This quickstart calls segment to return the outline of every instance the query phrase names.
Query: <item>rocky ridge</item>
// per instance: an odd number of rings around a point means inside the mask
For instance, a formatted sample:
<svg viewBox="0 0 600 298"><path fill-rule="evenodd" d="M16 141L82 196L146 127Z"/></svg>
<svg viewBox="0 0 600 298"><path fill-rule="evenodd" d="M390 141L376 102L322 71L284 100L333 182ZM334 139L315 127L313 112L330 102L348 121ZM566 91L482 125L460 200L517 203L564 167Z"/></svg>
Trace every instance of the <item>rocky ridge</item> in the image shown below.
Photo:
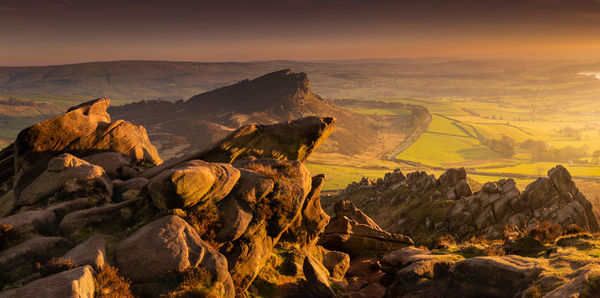
<svg viewBox="0 0 600 298"><path fill-rule="evenodd" d="M327 208L333 203L343 200L349 200L370 215L386 230L407 235L416 240L418 244L432 246L440 236L450 236L458 240L465 240L472 237L482 236L491 239L502 239L507 225L529 230L545 222L557 223L562 229L574 224L588 232L600 232L599 226L591 204L577 188L567 170L559 165L548 171L548 177L541 177L532 183L522 192L517 188L514 180L508 179L485 183L478 192L473 193L464 169L449 169L437 179L432 175L422 172L404 174L398 170L389 173L376 181L365 178L359 182L352 183L338 195L330 198Z"/></svg>
<svg viewBox="0 0 600 298"><path fill-rule="evenodd" d="M143 128L124 122L112 124L106 110L107 100L99 99L70 109L67 113L24 130L14 144L2 152L1 173L6 173L0 205L0 297L44 296L49 297L160 297L397 297L407 295L417 297L558 297L578 295L590 297L600 289L600 237L594 233L599 228L589 203L577 189L566 169L558 166L520 193L508 179L486 184L474 194L463 169L451 169L437 179L423 172L407 174L396 171L375 182L366 179L351 185L336 198L320 199L325 176L311 174L302 162L329 136L336 122L333 118L308 117L273 125L252 125L238 129L212 148L162 163ZM526 223L506 233L511 218L518 214ZM483 241L459 241L474 236L485 236ZM431 249L413 247L431 241ZM320 205L335 210L331 218ZM398 213L393 215L382 211L381 206ZM539 227L540 220L553 226ZM503 235L496 235L503 224Z"/></svg>
<svg viewBox="0 0 600 298"><path fill-rule="evenodd" d="M44 286L45 297L83 296L88 297L108 295L128 296L193 295L216 297L229 297L250 295L265 290L252 285L263 279L266 270L277 270L277 276L287 276L295 281L293 286L281 286L282 291L299 295L338 294L329 283L343 280L350 259L345 253L327 250L317 245L318 237L330 219L321 209L319 195L323 180L323 175L312 176L302 162L326 139L333 129L336 119L311 117L274 125L252 125L241 128L210 149L159 165L162 161L149 141L144 129L123 121L112 124L106 110L109 100L99 99L69 109L65 114L25 129L10 148L5 151L4 169L8 174L4 182L5 192L0 201L0 244L0 263L5 270L0 273L1 297L15 297L34 293ZM273 268L270 261L285 252L285 266ZM123 284L128 279L132 284L117 289L106 285ZM106 283L103 279L110 274L119 282Z"/></svg>

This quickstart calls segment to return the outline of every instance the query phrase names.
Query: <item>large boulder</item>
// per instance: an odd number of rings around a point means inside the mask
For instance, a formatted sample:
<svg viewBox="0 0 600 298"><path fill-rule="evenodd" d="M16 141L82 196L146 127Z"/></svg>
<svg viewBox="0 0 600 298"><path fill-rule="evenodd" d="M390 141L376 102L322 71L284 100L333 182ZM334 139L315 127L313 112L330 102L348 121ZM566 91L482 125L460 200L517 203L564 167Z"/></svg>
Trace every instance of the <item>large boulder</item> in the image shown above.
<svg viewBox="0 0 600 298"><path fill-rule="evenodd" d="M345 252L352 257L372 256L379 255L408 246L412 246L414 243L409 237L399 234L393 234L385 231L378 226L374 221L361 211L351 201L340 201L334 205L335 217L331 219L325 230L319 240L319 244L328 249Z"/></svg>
<svg viewBox="0 0 600 298"><path fill-rule="evenodd" d="M110 116L105 112L111 100L102 98L79 105L70 109L64 114L29 127L19 133L14 144L15 193L18 197L22 190L44 171L49 160L54 157L63 153L70 153L76 156L81 157L102 152L120 152L130 157L137 162L156 165L162 162L155 148L150 142L144 128L121 120L111 123Z"/></svg>
<svg viewBox="0 0 600 298"><path fill-rule="evenodd" d="M538 276L543 271L544 265L544 260L529 258L525 258L513 255L508 256L494 257L476 257L459 262L450 270L453 286L455 291L466 297L511 297L528 287Z"/></svg>
<svg viewBox="0 0 600 298"><path fill-rule="evenodd" d="M212 162L230 163L234 161L250 157L295 160L305 162L309 155L324 142L334 129L336 120L329 117L322 118L312 116L270 125L247 125L238 129L209 149L176 159L171 160L158 167L150 169L142 174L146 177L152 177L162 172L166 169L174 167L186 161L199 159Z"/></svg>
<svg viewBox="0 0 600 298"><path fill-rule="evenodd" d="M0 251L0 267L7 270L22 264L32 264L37 261L44 260L50 257L52 252L60 250L66 247L67 243L65 239L61 237L34 237L36 238L31 238L15 246ZM3 270L0 274L5 273Z"/></svg>
<svg viewBox="0 0 600 298"><path fill-rule="evenodd" d="M0 218L0 224L11 226L14 233L18 235L34 234L38 233L43 234L50 234L56 230L55 219L56 221L55 213L50 210L45 209L41 210L35 210L19 213L6 217Z"/></svg>
<svg viewBox="0 0 600 298"><path fill-rule="evenodd" d="M94 298L95 289L94 270L89 266L84 266L65 271L60 273L36 280L22 287L0 293L0 298L36 297L61 298L69 297L76 298Z"/></svg>
<svg viewBox="0 0 600 298"><path fill-rule="evenodd" d="M70 199L74 196L81 197L95 197L103 201L110 201L112 194L113 186L112 182L101 167L89 163L70 154L66 153L53 158L49 161L45 171L29 184L19 195L16 202L16 206L28 205L32 205L50 197L57 193L61 192L61 197L57 198L58 200Z"/></svg>
<svg viewBox="0 0 600 298"><path fill-rule="evenodd" d="M123 202L87 209L80 210L67 214L61 221L59 225L59 230L64 234L69 235L79 230L89 226L98 225L112 224L120 218L129 216L129 212L125 212L123 211L135 204L137 201L123 201Z"/></svg>
<svg viewBox="0 0 600 298"><path fill-rule="evenodd" d="M135 282L143 282L160 281L166 273L182 272L189 268L198 267L206 269L211 275L211 279L214 283L211 289L211 293L219 297L235 297L235 292L231 277L227 269L227 259L213 248L202 240L195 230L182 219L176 216L165 216L146 225L118 243L115 250L116 263L123 275Z"/></svg>
<svg viewBox="0 0 600 298"><path fill-rule="evenodd" d="M203 204L210 200L216 203L225 198L236 184L240 176L240 171L229 164L217 163L210 163L200 160L192 160L174 168L166 170L151 179L148 185L148 190L153 201L156 206L161 209L186 208L192 207L199 204Z"/></svg>

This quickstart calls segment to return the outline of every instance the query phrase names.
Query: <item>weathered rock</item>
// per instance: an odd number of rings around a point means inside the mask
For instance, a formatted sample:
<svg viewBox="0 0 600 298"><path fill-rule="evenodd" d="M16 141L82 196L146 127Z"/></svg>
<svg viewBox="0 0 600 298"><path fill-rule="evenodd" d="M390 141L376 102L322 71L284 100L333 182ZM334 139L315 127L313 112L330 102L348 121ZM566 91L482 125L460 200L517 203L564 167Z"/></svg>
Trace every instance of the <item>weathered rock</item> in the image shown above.
<svg viewBox="0 0 600 298"><path fill-rule="evenodd" d="M14 207L16 202L16 198L13 190L10 190L10 191L6 193L0 197L0 217L2 217L6 216L11 213Z"/></svg>
<svg viewBox="0 0 600 298"><path fill-rule="evenodd" d="M371 256L381 254L408 246L412 246L414 243L409 237L398 234L392 234L383 230L371 219L361 211L350 201L340 201L334 206L335 216L326 228L319 240L319 244L328 249L345 252L352 257L365 256Z"/></svg>
<svg viewBox="0 0 600 298"><path fill-rule="evenodd" d="M0 218L0 224L12 225L13 231L19 235L24 235L32 233L50 234L56 230L56 226L55 222L56 218L54 212L47 210L35 210L15 214L7 217Z"/></svg>
<svg viewBox="0 0 600 298"><path fill-rule="evenodd" d="M102 152L120 152L141 163L158 164L162 162L154 146L150 143L145 128L120 120L110 124L110 116L105 112L111 100L105 99L97 99L72 108L64 114L34 125L20 132L15 142L14 158L15 172L14 190L17 197L21 196L21 191L46 169L47 164L50 159L63 153L69 153L81 157Z"/></svg>
<svg viewBox="0 0 600 298"><path fill-rule="evenodd" d="M148 190L155 205L161 209L188 208L198 204L202 204L210 200L216 203L225 197L230 192L237 182L240 176L240 171L229 164L215 163L210 163L199 160L192 160L181 165L173 169L168 169L151 179L148 185Z"/></svg>
<svg viewBox="0 0 600 298"><path fill-rule="evenodd" d="M166 272L181 272L192 267L202 267L209 271L212 276L214 293L221 297L234 297L235 293L231 277L227 269L227 261L224 256L203 241L193 228L178 216L167 216L146 225L118 243L115 251L116 261L121 273L128 278L137 282L156 281L161 279Z"/></svg>
<svg viewBox="0 0 600 298"><path fill-rule="evenodd" d="M46 169L21 192L16 202L16 206L35 204L61 191L69 194L64 196L93 196L105 201L109 201L112 195L112 182L101 167L89 164L85 161L67 153L65 153L50 160Z"/></svg>
<svg viewBox="0 0 600 298"><path fill-rule="evenodd" d="M476 257L459 262L451 269L452 281L453 286L456 292L469 297L511 297L520 291L524 290L542 271L542 260L509 255L511 256L493 257Z"/></svg>
<svg viewBox="0 0 600 298"><path fill-rule="evenodd" d="M76 268L43 278L34 281L22 287L0 293L0 298L35 297L62 298L66 297L81 298L93 298L95 291L94 270L89 266L85 266Z"/></svg>
<svg viewBox="0 0 600 298"><path fill-rule="evenodd" d="M67 214L76 211L88 208L90 205L90 198L85 197L81 198L63 202L50 205L43 210L45 210L54 212L56 218L58 219L62 218Z"/></svg>
<svg viewBox="0 0 600 298"><path fill-rule="evenodd" d="M221 201L218 207L222 224L222 228L216 233L216 240L223 243L236 240L244 234L253 217L251 210L247 207L243 207L234 197L230 196Z"/></svg>
<svg viewBox="0 0 600 298"><path fill-rule="evenodd" d="M119 202L125 200L132 200L138 197L141 193L145 186L148 184L149 180L146 178L140 177L136 177L138 178L134 178L127 180L123 181L119 180L113 180L114 188L113 201Z"/></svg>
<svg viewBox="0 0 600 298"><path fill-rule="evenodd" d="M293 242L302 246L303 247L311 247L315 246L319 236L322 233L329 222L329 217L322 208L320 202L320 192L325 179L324 175L317 175L312 178L312 187L304 203L301 216L287 229L285 234L282 237L282 241Z"/></svg>
<svg viewBox="0 0 600 298"><path fill-rule="evenodd" d="M84 241L63 255L63 259L69 259L79 266L86 265L90 265L97 269L101 269L105 265L106 247L106 242L109 236L100 234L95 234Z"/></svg>
<svg viewBox="0 0 600 298"><path fill-rule="evenodd" d="M66 242L64 238L60 237L35 237L27 240L15 246L6 249L0 252L0 268L4 268L6 269L14 267L21 264L32 264L40 260L46 259L52 256L51 253L57 251L66 247Z"/></svg>
<svg viewBox="0 0 600 298"><path fill-rule="evenodd" d="M144 177L152 177L162 172L166 169L172 168L186 161L199 159L212 162L219 162L230 163L234 161L249 157L283 159L304 162L312 152L324 142L334 129L336 120L332 118L321 118L312 116L277 124L269 125L246 125L233 132L223 140L219 142L210 149L169 161L158 167L150 169L143 173Z"/></svg>
<svg viewBox="0 0 600 298"><path fill-rule="evenodd" d="M304 258L303 268L303 272L306 278L307 283L309 291L316 297L336 297L335 293L329 285L328 272L321 270L314 260L313 260L308 256Z"/></svg>
<svg viewBox="0 0 600 298"><path fill-rule="evenodd" d="M137 202L135 201L125 201L120 203L76 211L68 214L60 221L59 230L63 233L69 235L87 226L94 225L109 224L122 217L121 210L131 206Z"/></svg>
<svg viewBox="0 0 600 298"><path fill-rule="evenodd" d="M513 179L503 179L495 183L485 183L481 191L469 197L461 198L454 203L447 215L447 223L452 233L460 239L477 235L481 235L491 238L502 238L505 225L525 226L531 228L545 221L558 224L564 228L572 224L578 225L586 231L596 232L600 230L590 202L579 192L567 170L561 166L557 166L548 172L549 177L541 177L526 187L525 191L521 195Z"/></svg>
<svg viewBox="0 0 600 298"><path fill-rule="evenodd" d="M135 177L138 173L132 166L131 158L123 153L117 152L105 152L91 155L82 158L89 163L102 167L109 177L113 179L127 179Z"/></svg>
<svg viewBox="0 0 600 298"><path fill-rule="evenodd" d="M339 280L343 280L344 277L350 266L350 256L346 253L335 251L324 251L323 254L323 264L330 273L331 278Z"/></svg>
<svg viewBox="0 0 600 298"><path fill-rule="evenodd" d="M450 254L433 254L429 251L412 247L408 247L393 252L386 255L381 259L382 270L394 277L393 284L388 287L387 291L387 295L391 297L398 297L408 295L434 297L439 297L435 294L431 293L433 291L447 288L449 283L448 279L450 270L455 263L462 260L461 256Z"/></svg>
<svg viewBox="0 0 600 298"><path fill-rule="evenodd" d="M241 205L249 206L253 217L245 232L236 240L223 245L228 249L220 249L228 258L230 272L235 284L239 291L244 291L252 282L266 262L270 255L273 248L283 233L300 216L304 201L311 188L311 180L309 172L304 165L297 161L267 159L248 160L234 164L240 168L241 176L237 187L228 195L237 199Z"/></svg>
<svg viewBox="0 0 600 298"><path fill-rule="evenodd" d="M597 277L600 273L600 265L596 264L592 264L579 269L573 274L573 278L564 284L545 295L544 297L551 298L574 297L579 297L582 293L586 286L590 281L591 277ZM597 293L588 293L591 294L599 294Z"/></svg>

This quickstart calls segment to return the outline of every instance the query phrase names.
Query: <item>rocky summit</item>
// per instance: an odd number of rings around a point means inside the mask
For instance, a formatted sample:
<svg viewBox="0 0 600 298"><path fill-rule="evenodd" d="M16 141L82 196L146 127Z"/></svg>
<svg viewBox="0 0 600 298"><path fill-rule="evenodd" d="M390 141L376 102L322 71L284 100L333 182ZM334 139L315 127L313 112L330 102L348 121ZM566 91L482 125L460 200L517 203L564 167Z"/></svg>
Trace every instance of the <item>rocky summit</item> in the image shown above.
<svg viewBox="0 0 600 298"><path fill-rule="evenodd" d="M28 128L21 132L13 145L3 151L3 194L0 200L0 265L1 297L21 297L43 293L44 297L159 297L227 297L263 295L273 287L283 295L336 296L339 290L331 286L331 282L342 282L350 260L347 254L322 248L316 242L330 220L320 205L320 192L324 179L323 175L312 176L303 163L334 129L335 118L309 117L272 125L252 125L241 127L209 149L163 163L143 128L124 121L111 122L106 110L110 100L100 99L71 108L64 114Z"/></svg>
<svg viewBox="0 0 600 298"><path fill-rule="evenodd" d="M596 297L600 289L600 242L598 222L590 204L563 166L556 167L521 191L511 179L487 183L475 191L464 169L451 169L437 178L424 172L404 174L399 169L376 181L365 178L334 195L320 196L326 176L312 174L305 165L312 152L325 142L336 126L336 118L311 116L275 124L242 126L209 147L163 163L144 128L124 121L110 122L107 99L99 99L71 108L64 114L24 129L13 144L1 152L2 192L0 206L0 297L420 297ZM298 92L308 92L303 83L296 86ZM232 87L218 92L238 92Z"/></svg>

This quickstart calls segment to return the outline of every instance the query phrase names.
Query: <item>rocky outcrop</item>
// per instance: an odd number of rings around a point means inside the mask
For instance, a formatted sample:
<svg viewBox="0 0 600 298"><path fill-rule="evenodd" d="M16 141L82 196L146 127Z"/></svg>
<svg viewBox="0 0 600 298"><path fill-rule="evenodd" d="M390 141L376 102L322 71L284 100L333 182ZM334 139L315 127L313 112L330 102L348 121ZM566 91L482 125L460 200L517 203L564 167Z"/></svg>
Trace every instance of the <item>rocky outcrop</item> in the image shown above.
<svg viewBox="0 0 600 298"><path fill-rule="evenodd" d="M525 191L521 194L512 179L486 183L479 192L471 196L462 198L453 205L448 214L448 225L453 233L460 236L481 235L491 238L501 238L506 225L524 226L530 229L545 221L565 227L575 224L587 231L595 232L600 231L597 220L593 212L591 203L579 192L567 170L560 165L548 171L548 177L541 177L526 187Z"/></svg>
<svg viewBox="0 0 600 298"><path fill-rule="evenodd" d="M125 121L118 121L111 123L110 116L105 112L111 100L105 99L97 99L69 109L67 113L32 126L19 133L14 146L14 185L15 193L18 197L22 190L44 171L49 160L54 157L63 153L70 153L78 157L82 157L102 152L120 152L130 157L138 163L158 164L162 162L156 150L149 141L145 129Z"/></svg>
<svg viewBox="0 0 600 298"><path fill-rule="evenodd" d="M320 199L320 192L325 179L324 175L319 175L312 177L312 186L302 208L302 214L290 226L282 237L282 241L289 241L301 244L304 248L309 247L314 247L318 239L318 236L322 233L329 222L330 218L324 211L321 206Z"/></svg>
<svg viewBox="0 0 600 298"><path fill-rule="evenodd" d="M591 203L579 191L567 170L560 165L548 171L548 177L541 177L532 183L521 193L513 179L502 179L496 182L485 183L478 192L473 193L464 169L450 169L438 178L423 172L416 172L405 175L399 170L386 174L384 178L376 181L365 179L351 184L336 197L332 198L331 202L350 200L360 208L368 206L369 215L386 230L397 233L406 234L420 244L433 246L440 237L449 235L458 240L465 240L475 236L482 236L492 239L503 239L506 225L516 226L521 229L529 230L545 222L556 224L564 228L574 224L590 232L600 231Z"/></svg>
<svg viewBox="0 0 600 298"><path fill-rule="evenodd" d="M328 249L345 252L352 257L367 256L372 256L395 250L404 247L414 245L413 241L408 237L403 235L390 233L383 230L370 218L361 211L350 201L340 201L334 207L335 217L331 219L325 230L319 240L319 244Z"/></svg>
<svg viewBox="0 0 600 298"><path fill-rule="evenodd" d="M300 216L302 207L311 187L311 179L308 170L300 162L294 161L267 159L249 160L236 164L241 170L241 176L237 187L228 195L234 198L243 206L249 206L252 219L243 231L234 234L241 234L240 238L230 240L223 245L228 248L220 250L227 256L230 271L236 287L245 290L254 279L269 257L273 248L287 228Z"/></svg>
<svg viewBox="0 0 600 298"><path fill-rule="evenodd" d="M115 251L117 264L125 276L137 282L145 282L160 281L167 273L182 272L190 268L198 267L206 269L210 273L213 284L209 293L221 297L235 297L233 282L227 268L227 261L225 257L202 240L193 228L182 219L176 216L166 216L145 226L118 243Z"/></svg>
<svg viewBox="0 0 600 298"><path fill-rule="evenodd" d="M213 162L230 163L237 160L249 157L269 158L289 160L305 161L311 153L319 147L335 128L335 118L306 117L299 119L271 125L248 125L240 128L210 148L187 156L171 160L158 167L152 168L143 173L144 177L152 177L167 169L175 167L189 160L203 160Z"/></svg>
<svg viewBox="0 0 600 298"><path fill-rule="evenodd" d="M16 200L16 206L27 205L33 205L58 193L58 197L52 199L59 200L71 199L78 197L94 197L99 200L104 201L110 201L113 189L113 183L101 167L91 164L70 154L66 153L53 158L49 161L45 171L41 174L26 187L23 190Z"/></svg>

